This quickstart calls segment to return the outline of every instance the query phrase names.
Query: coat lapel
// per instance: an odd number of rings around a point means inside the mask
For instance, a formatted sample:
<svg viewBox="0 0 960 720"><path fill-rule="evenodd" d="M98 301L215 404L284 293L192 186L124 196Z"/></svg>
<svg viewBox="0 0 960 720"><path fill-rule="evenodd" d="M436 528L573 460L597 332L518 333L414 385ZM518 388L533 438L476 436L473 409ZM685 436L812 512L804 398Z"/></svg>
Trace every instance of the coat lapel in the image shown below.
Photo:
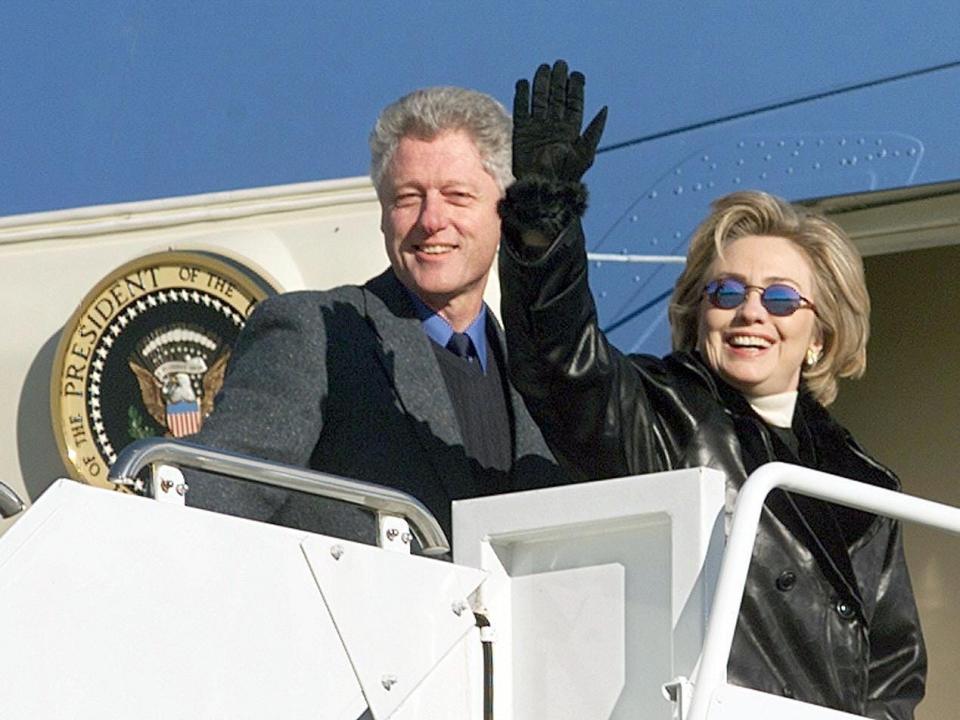
<svg viewBox="0 0 960 720"><path fill-rule="evenodd" d="M833 508L829 503L802 495L775 489L768 496L764 504L814 556L823 573L844 597L862 605L861 595L847 547ZM803 450L799 458L767 428L740 393L718 383L717 390L724 404L731 409L747 475L764 463L777 460L831 472L820 465L813 438L803 421L802 413L798 413L800 420L793 425Z"/></svg>
<svg viewBox="0 0 960 720"><path fill-rule="evenodd" d="M449 497L455 498L461 495L456 489L465 486L464 480L470 477L470 469L464 452L462 435L434 351L409 298L391 269L364 284L365 316L379 339L378 358L410 423L428 462L432 466Z"/></svg>

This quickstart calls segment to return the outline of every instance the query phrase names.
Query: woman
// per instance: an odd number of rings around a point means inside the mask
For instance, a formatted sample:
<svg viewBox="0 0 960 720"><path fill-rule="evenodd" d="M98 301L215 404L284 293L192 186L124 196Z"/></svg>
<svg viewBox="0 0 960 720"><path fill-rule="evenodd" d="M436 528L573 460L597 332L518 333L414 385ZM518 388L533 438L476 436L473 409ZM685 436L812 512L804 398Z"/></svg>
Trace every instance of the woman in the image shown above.
<svg viewBox="0 0 960 720"><path fill-rule="evenodd" d="M744 192L721 198L691 240L686 268L677 283L669 309L675 352L664 358L623 355L609 345L599 328L587 281L587 264L580 219L586 203L580 177L591 164L603 123L603 110L581 137L583 75L569 75L563 62L537 70L530 110L526 80L518 83L515 104L515 183L501 206L504 228L500 278L512 376L558 459L583 480L698 466L712 466L727 474L729 511L748 473L770 460L789 462L897 490L898 478L868 455L824 409L836 397L838 377L857 377L864 371L869 309L861 259L841 230L832 223L764 193ZM767 497L728 667L729 682L874 718L910 718L924 691L926 656L897 522L777 490Z"/></svg>

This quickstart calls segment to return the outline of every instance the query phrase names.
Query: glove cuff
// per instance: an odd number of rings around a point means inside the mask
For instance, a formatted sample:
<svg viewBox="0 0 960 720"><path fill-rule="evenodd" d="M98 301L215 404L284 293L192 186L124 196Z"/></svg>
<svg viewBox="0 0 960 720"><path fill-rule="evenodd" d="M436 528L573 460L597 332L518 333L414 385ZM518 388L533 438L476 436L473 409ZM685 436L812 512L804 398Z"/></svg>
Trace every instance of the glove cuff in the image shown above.
<svg viewBox="0 0 960 720"><path fill-rule="evenodd" d="M526 231L535 231L551 241L573 221L582 217L586 211L588 194L585 185L581 182L550 179L540 176L529 176L516 182L507 189L504 198L498 203L498 211L502 220L505 234L517 239Z"/></svg>

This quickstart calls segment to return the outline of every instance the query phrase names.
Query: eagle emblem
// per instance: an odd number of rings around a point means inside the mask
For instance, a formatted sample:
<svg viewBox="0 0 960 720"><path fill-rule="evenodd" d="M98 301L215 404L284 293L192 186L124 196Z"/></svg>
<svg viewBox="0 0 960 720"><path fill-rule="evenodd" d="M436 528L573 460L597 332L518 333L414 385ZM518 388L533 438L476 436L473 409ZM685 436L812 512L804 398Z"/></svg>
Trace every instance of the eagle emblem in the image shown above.
<svg viewBox="0 0 960 720"><path fill-rule="evenodd" d="M199 431L205 418L212 412L216 395L222 385L230 354L228 349L216 354L221 346L221 340L202 328L183 324L175 324L159 328L142 339L128 362L130 369L136 377L144 406L157 424L167 430L167 435L178 438L193 434Z"/></svg>

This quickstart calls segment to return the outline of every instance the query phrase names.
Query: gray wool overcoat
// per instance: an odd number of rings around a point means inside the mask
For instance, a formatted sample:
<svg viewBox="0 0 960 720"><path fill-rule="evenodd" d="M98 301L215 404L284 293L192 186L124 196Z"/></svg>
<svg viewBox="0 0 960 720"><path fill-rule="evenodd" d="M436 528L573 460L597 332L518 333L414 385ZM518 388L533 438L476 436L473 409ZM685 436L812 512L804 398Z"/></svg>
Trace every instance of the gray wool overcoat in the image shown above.
<svg viewBox="0 0 960 720"><path fill-rule="evenodd" d="M267 299L256 307L236 344L214 411L192 442L385 485L413 494L431 510L449 536L451 500L566 483L518 392L507 388L513 438L513 465L509 473L481 485L471 469L453 407L433 349L410 299L391 269L360 286L343 286L327 291L292 292ZM210 475L192 475L187 505L366 542L375 541L375 526L371 514L342 503ZM506 376L505 346L502 329L488 312L490 346Z"/></svg>

